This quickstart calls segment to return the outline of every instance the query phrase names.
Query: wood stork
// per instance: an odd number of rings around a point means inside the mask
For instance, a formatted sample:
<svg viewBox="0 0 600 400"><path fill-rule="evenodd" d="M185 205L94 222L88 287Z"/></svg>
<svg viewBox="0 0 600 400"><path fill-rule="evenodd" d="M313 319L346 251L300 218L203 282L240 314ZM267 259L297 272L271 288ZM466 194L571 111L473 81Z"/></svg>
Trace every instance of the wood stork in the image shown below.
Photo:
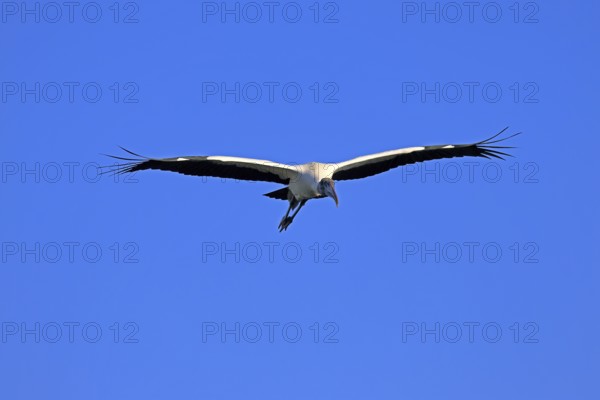
<svg viewBox="0 0 600 400"><path fill-rule="evenodd" d="M217 177L243 180L273 182L287 186L264 195L271 198L289 201L289 206L278 227L280 232L285 231L308 200L329 197L338 205L338 198L335 188L335 182L339 181L365 178L404 165L431 160L466 156L504 159L503 156L511 156L497 149L508 149L513 147L496 145L517 135L521 132L502 138L496 138L508 129L506 128L489 139L469 144L452 144L403 148L359 157L339 163L327 163L311 162L300 165L288 165L265 160L223 156L187 156L157 159L144 157L123 148L127 153L140 158L111 157L125 162L104 171L117 174L130 173L142 170L152 169L176 172L188 175Z"/></svg>

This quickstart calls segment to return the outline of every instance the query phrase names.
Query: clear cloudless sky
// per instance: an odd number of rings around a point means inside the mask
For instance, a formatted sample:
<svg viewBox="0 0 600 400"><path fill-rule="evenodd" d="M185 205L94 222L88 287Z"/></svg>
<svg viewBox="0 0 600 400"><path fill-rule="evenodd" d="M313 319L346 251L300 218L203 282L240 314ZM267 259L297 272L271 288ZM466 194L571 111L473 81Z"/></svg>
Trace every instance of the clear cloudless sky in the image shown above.
<svg viewBox="0 0 600 400"><path fill-rule="evenodd" d="M0 378L3 399L197 398L202 399L415 399L466 398L471 399L598 398L598 177L598 3L581 1L485 2L327 2L99 2L71 4L36 2L1 2L0 29L0 193ZM411 146L473 142L489 137L509 125L506 134L524 132L508 141L514 159L452 159L398 169L363 180L338 182L339 208L329 199L310 201L285 233L276 230L287 203L261 196L279 185L193 177L158 171L143 171L131 177L97 177L96 166L113 162L102 154L127 155L118 145L147 156L233 155L293 163L313 161L337 162L364 154Z"/></svg>

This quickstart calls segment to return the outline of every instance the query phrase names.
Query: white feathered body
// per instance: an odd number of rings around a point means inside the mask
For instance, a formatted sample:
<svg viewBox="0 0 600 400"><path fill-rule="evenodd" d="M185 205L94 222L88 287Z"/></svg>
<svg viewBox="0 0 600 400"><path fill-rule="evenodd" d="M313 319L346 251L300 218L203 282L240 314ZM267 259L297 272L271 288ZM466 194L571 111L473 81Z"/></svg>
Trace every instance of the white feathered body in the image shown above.
<svg viewBox="0 0 600 400"><path fill-rule="evenodd" d="M332 175L336 168L336 164L327 164L315 162L310 162L296 167L298 173L296 176L290 179L289 189L297 200L304 200L314 198L320 195L317 189L320 181L324 178L331 178Z"/></svg>

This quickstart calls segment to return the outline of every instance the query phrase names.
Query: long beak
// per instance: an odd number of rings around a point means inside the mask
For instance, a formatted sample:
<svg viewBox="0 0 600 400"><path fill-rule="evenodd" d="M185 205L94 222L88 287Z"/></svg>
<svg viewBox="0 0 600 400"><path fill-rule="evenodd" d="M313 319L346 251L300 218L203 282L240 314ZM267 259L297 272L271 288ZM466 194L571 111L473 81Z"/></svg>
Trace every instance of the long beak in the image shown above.
<svg viewBox="0 0 600 400"><path fill-rule="evenodd" d="M328 194L330 198L331 197L335 202L337 208L339 205L339 203L337 193L336 193L334 188L332 187L331 186Z"/></svg>

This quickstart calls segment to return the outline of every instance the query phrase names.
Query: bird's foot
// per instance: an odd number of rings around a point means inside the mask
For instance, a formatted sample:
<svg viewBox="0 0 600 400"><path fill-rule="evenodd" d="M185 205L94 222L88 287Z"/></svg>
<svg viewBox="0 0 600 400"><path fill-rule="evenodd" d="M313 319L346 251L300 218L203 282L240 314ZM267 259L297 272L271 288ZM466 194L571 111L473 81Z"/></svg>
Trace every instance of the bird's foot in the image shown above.
<svg viewBox="0 0 600 400"><path fill-rule="evenodd" d="M279 232L281 232L285 230L287 230L288 226L292 223L293 219L292 217L286 217L281 220L281 221L278 228L279 228Z"/></svg>

